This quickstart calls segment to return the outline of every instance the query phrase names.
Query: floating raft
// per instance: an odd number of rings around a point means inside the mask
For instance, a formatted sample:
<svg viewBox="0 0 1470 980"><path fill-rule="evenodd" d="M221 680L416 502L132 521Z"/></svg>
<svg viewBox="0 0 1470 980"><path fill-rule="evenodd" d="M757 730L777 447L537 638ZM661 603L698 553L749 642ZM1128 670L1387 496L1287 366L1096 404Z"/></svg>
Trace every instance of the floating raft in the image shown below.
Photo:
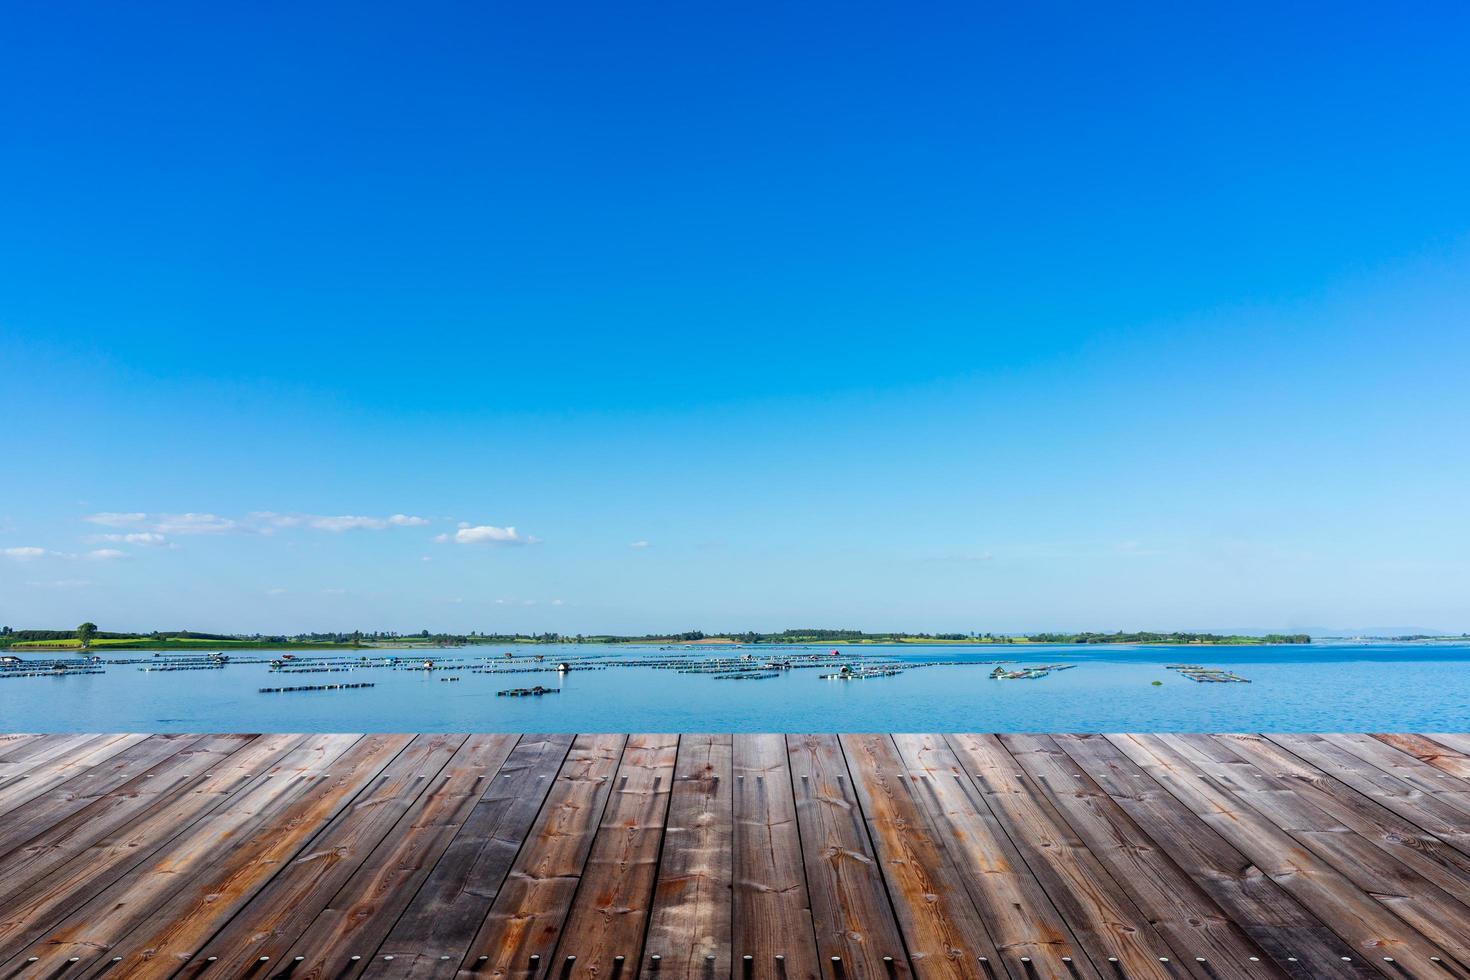
<svg viewBox="0 0 1470 980"><path fill-rule="evenodd" d="M301 686L259 688L258 693L277 693L323 691L369 688L375 687L375 683L351 683L346 684L311 685Z"/></svg>
<svg viewBox="0 0 1470 980"><path fill-rule="evenodd" d="M503 690L497 692L498 696L518 697L539 696L550 694L556 694L560 693L559 689L552 688L548 688L538 685L532 688L518 688Z"/></svg>
<svg viewBox="0 0 1470 980"><path fill-rule="evenodd" d="M1208 668L1195 665L1166 665L1166 668L1199 683L1250 683L1249 679L1219 668Z"/></svg>

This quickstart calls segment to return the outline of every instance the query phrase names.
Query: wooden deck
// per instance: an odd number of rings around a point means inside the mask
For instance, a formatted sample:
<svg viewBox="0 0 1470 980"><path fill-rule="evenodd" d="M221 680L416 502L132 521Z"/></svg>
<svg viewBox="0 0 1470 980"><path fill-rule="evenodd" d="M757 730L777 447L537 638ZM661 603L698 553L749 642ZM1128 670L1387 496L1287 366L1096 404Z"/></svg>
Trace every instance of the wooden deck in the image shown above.
<svg viewBox="0 0 1470 980"><path fill-rule="evenodd" d="M213 735L0 735L0 977L502 978L506 980L938 980L1321 977L1470 978L1470 735L695 735Z"/></svg>

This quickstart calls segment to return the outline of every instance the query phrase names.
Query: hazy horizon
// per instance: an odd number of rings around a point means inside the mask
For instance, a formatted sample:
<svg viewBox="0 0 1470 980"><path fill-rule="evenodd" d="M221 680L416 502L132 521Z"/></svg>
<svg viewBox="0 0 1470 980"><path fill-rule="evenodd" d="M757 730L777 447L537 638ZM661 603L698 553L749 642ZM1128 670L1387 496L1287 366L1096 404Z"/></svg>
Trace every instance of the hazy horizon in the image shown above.
<svg viewBox="0 0 1470 980"><path fill-rule="evenodd" d="M1301 624L1410 623L1458 634L1470 627L1470 384L1470 115L1462 49L1470 8L1444 4L1413 18L1365 7L1184 9L868 8L467 7L432 3L416 10L194 6L14 9L0 74L8 104L0 178L11 191L0 227L0 622L18 628L192 629L215 632L363 629L644 634L664 629L834 627L950 631L1169 629L1224 622L1292 632Z"/></svg>

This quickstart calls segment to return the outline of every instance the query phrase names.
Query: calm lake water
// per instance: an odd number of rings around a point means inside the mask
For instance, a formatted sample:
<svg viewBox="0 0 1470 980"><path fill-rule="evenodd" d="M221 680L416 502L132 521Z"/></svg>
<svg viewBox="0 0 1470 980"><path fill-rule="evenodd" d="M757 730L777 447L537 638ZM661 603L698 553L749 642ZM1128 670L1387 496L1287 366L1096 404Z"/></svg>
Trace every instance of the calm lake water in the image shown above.
<svg viewBox="0 0 1470 980"><path fill-rule="evenodd" d="M587 672L492 675L463 671L410 672L379 667L332 673L272 674L266 664L233 663L221 671L144 672L138 665L109 664L104 675L0 679L0 731L803 731L1436 730L1470 730L1470 644L1315 644L1277 647L861 647L862 655L911 661L962 660L976 665L924 667L893 676L845 682L819 679L820 669L799 669L768 680L732 681L645 667L619 667ZM548 661L600 653L616 659L658 654L651 648L516 647L518 659L544 653ZM1077 667L1035 680L991 680L989 663L1001 658L1024 664L1071 663ZM1201 684L1163 668L1181 662L1228 669L1253 681L1249 684ZM373 688L276 694L257 693L260 687L373 682ZM497 690L537 684L561 688L561 694L533 698L497 697ZM432 653L441 659L501 656L503 648L481 647ZM767 649L750 650L758 659L792 653ZM332 653L330 659L349 665L357 655Z"/></svg>

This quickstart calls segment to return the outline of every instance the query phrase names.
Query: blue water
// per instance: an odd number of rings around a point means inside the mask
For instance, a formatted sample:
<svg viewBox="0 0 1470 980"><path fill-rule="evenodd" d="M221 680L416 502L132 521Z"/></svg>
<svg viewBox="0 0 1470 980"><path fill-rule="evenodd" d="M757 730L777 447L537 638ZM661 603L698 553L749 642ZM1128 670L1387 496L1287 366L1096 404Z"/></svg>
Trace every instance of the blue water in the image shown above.
<svg viewBox="0 0 1470 980"><path fill-rule="evenodd" d="M643 667L622 667L587 672L499 675L458 672L459 682L440 681L451 672L421 673L368 668L345 673L271 675L266 665L232 664L224 670L165 673L112 664L104 675L0 679L0 731L897 731L1155 731L1470 730L1470 644L1315 644L1277 647L861 647L862 655L900 659L1076 663L1077 667L1037 680L990 680L988 666L920 667L897 676L845 682L821 680L816 669L794 670L772 680L728 681ZM1251 684L1199 684L1162 667L1179 662L1224 668L1251 679ZM549 660L599 653L620 657L655 654L650 648L517 647L518 658L542 652ZM368 689L280 694L258 694L260 686L374 682ZM561 694L535 698L496 697L498 689L534 685L561 686ZM500 656L501 648L441 650L441 658ZM757 648L756 657L779 655Z"/></svg>

